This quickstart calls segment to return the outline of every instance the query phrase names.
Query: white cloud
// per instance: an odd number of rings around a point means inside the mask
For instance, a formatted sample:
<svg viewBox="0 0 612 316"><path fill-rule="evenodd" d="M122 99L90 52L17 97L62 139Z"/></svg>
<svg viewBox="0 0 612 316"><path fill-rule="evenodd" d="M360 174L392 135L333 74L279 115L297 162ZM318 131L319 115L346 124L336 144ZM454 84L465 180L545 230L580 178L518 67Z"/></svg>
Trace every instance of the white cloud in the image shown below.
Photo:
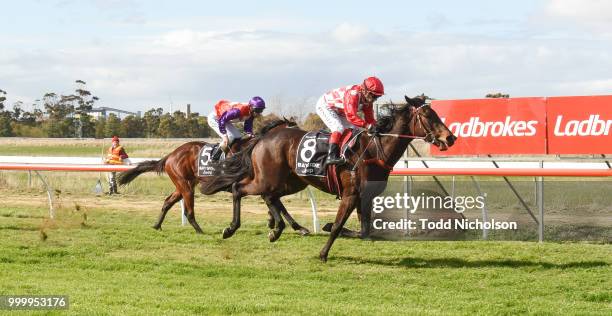
<svg viewBox="0 0 612 316"><path fill-rule="evenodd" d="M590 0L586 1L580 0L550 0L546 7L546 12L552 16L567 17L585 22L601 22L612 23L612 2L607 0Z"/></svg>
<svg viewBox="0 0 612 316"><path fill-rule="evenodd" d="M343 43L355 43L366 39L371 36L370 31L365 27L348 23L340 23L332 32L332 37L337 41Z"/></svg>
<svg viewBox="0 0 612 316"><path fill-rule="evenodd" d="M573 0L549 0L545 7L544 16L556 22L567 30L571 30L575 26L591 31L596 31L601 33L597 36L609 37L611 35L612 21L612 1L604 0L591 0L587 1Z"/></svg>
<svg viewBox="0 0 612 316"><path fill-rule="evenodd" d="M254 94L298 105L302 114L314 110L303 99L313 100L329 89L342 85L359 82L367 75L379 75L386 84L387 99L401 100L403 94L414 95L422 92L438 98L476 98L493 91L499 91L516 96L611 93L612 76L604 68L612 58L612 43L594 39L568 40L564 38L531 38L523 35L510 39L481 34L425 33L392 32L376 33L364 26L341 22L335 28L320 32L271 31L246 25L227 26L212 28L178 27L141 37L106 37L99 41L87 41L57 46L16 45L10 51L0 54L1 88L9 92L9 97L26 96L36 99L49 90L69 94L75 79L83 79L104 105L145 110L153 106L191 103L196 111L208 111L216 100L222 98L246 100ZM547 8L547 14L561 17L563 10ZM270 25L274 23L255 20L251 25Z"/></svg>
<svg viewBox="0 0 612 316"><path fill-rule="evenodd" d="M601 94L612 94L612 77L611 79L593 80L586 80L582 81L580 80L565 82L558 83L556 86L558 95L567 95L578 94L582 95Z"/></svg>

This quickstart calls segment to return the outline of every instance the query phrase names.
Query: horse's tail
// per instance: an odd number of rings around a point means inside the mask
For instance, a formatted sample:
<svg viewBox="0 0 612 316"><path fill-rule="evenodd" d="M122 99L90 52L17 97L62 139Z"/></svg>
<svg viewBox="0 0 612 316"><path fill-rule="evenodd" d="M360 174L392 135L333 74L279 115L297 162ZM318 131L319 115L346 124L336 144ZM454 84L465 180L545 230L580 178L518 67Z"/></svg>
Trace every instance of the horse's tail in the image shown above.
<svg viewBox="0 0 612 316"><path fill-rule="evenodd" d="M139 163L137 166L127 171L121 172L118 176L118 184L122 186L126 185L132 181L142 173L150 172L154 171L160 174L164 172L165 165L168 155L159 160L150 160Z"/></svg>
<svg viewBox="0 0 612 316"><path fill-rule="evenodd" d="M244 149L224 161L223 172L224 174L210 181L203 183L201 187L201 192L207 195L230 189L231 185L236 182L241 180L247 176L253 177L252 151L261 138L257 137Z"/></svg>

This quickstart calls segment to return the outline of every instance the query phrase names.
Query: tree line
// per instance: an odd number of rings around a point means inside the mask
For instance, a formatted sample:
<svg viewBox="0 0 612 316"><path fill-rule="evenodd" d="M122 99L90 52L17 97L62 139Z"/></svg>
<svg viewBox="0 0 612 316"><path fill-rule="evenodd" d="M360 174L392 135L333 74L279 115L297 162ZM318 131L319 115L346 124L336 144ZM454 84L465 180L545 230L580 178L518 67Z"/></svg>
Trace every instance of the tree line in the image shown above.
<svg viewBox="0 0 612 316"><path fill-rule="evenodd" d="M60 95L53 92L46 93L39 101L37 99L32 111L25 111L23 102L19 101L12 104L12 110L5 105L7 92L0 89L0 137L15 137L88 138L106 138L114 136L133 138L197 138L216 137L215 132L209 127L206 116L201 116L198 112L188 113L177 111L172 113L164 112L161 107L149 109L142 116L128 115L122 118L112 113L104 117L95 118L89 113L99 99L87 90L85 81L77 80L74 92L67 95ZM308 130L320 129L325 126L316 114L311 113L298 125ZM256 131L268 121L279 118L274 114L268 114L255 121L254 127Z"/></svg>
<svg viewBox="0 0 612 316"><path fill-rule="evenodd" d="M36 105L42 104L44 111L35 106L32 111L23 111L23 102L19 101L13 103L12 111L5 106L7 92L0 89L0 137L50 137L69 138L73 137L96 138L106 138L114 136L133 138L197 138L216 137L215 132L209 127L206 116L200 116L198 112L190 113L176 111L172 113L164 112L161 107L149 109L142 117L131 115L121 118L112 113L105 117L94 118L89 114L95 103L100 100L88 90L84 81L76 80L76 87L73 93L68 95L61 95L51 92L44 95L42 99L36 101ZM317 130L324 129L325 125L315 113L310 113L302 120L291 117L303 130ZM259 130L265 123L279 117L272 112L255 121L254 126L255 131ZM498 92L486 94L485 98L509 98L508 94ZM390 103L379 106L381 114L386 112L386 108L394 105Z"/></svg>

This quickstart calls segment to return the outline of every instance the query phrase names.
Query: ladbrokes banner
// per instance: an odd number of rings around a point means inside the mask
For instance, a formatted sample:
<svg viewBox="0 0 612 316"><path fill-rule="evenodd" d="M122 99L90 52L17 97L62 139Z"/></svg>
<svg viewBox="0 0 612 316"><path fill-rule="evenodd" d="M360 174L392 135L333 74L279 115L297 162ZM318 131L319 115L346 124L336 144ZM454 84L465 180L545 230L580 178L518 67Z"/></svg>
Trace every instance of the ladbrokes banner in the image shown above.
<svg viewBox="0 0 612 316"><path fill-rule="evenodd" d="M447 151L442 152L432 145L432 155L464 155L507 154L546 154L546 129L545 98L512 98L510 99L482 99L460 100L436 100L432 101L432 107L458 139L454 146Z"/></svg>
<svg viewBox="0 0 612 316"><path fill-rule="evenodd" d="M580 97L551 97L547 99L547 116L548 126L547 130L548 140L548 154L612 154L612 96L582 96Z"/></svg>
<svg viewBox="0 0 612 316"><path fill-rule="evenodd" d="M447 151L441 152L432 146L432 155L475 155L498 154L612 154L612 96L581 96L575 97L525 98L456 100L433 100L432 106L450 129L458 138L456 144Z"/></svg>

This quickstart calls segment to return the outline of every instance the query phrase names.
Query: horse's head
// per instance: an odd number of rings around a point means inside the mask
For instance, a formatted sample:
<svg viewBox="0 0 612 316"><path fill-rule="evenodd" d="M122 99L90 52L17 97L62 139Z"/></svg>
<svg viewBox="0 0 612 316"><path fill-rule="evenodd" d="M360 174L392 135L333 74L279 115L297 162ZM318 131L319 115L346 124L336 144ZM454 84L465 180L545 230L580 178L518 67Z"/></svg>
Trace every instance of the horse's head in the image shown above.
<svg viewBox="0 0 612 316"><path fill-rule="evenodd" d="M434 145L439 147L442 152L452 146L457 138L441 120L436 112L426 102L426 97L422 95L414 98L405 97L409 111L404 111L410 115L409 122L409 128L413 135L421 137L425 137L425 141L432 143Z"/></svg>

